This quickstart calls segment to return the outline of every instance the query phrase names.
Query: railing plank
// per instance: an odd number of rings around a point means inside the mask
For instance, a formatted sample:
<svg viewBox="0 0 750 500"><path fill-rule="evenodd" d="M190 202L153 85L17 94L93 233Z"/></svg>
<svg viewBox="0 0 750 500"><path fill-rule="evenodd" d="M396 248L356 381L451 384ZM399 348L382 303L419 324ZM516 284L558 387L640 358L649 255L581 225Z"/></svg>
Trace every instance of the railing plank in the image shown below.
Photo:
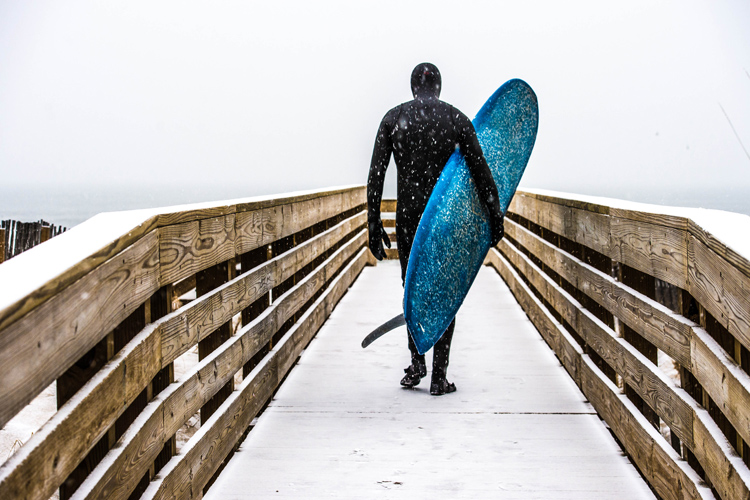
<svg viewBox="0 0 750 500"><path fill-rule="evenodd" d="M158 338L149 329L140 334L93 378L70 400L20 449L0 468L0 498L49 498L116 420L156 374L161 366Z"/></svg>
<svg viewBox="0 0 750 500"><path fill-rule="evenodd" d="M740 457L736 453L706 410L695 407L694 427L695 445L693 452L703 467L710 482L723 499L750 499L750 473Z"/></svg>
<svg viewBox="0 0 750 500"><path fill-rule="evenodd" d="M611 257L615 260L684 289L686 285L688 253L687 231L681 231L641 221L635 221L617 217L612 217L611 232L613 253Z"/></svg>
<svg viewBox="0 0 750 500"><path fill-rule="evenodd" d="M34 267L35 276L48 276L47 281L43 281L29 293L19 295L18 299L0 305L0 332L50 299L59 295L76 282L150 233L156 228L157 217L134 216L124 218L131 222L123 224L118 218L113 226L125 228L123 233L111 239L105 237L100 246L89 254L83 253L88 248L95 248L99 243L89 243L88 238L94 239L94 232L100 232L101 222L92 225L92 230L86 231L86 228L63 234L61 238L53 238L49 244L35 248L24 257L30 259L41 254L39 265ZM9 266L16 266L25 261L20 257L6 264ZM82 244L76 246L71 240L76 240L79 234L84 240ZM24 276L20 279L28 279L32 283L40 281L29 276ZM63 259L59 251L64 246L66 251ZM44 268L41 272L40 267Z"/></svg>
<svg viewBox="0 0 750 500"><path fill-rule="evenodd" d="M746 452L744 444L750 437L750 376L738 363L744 364L750 337L750 262L688 217L598 205L584 206L585 202L531 193L514 199L515 213L542 227L543 238L511 221L506 222L506 233L524 252L503 241L499 247L537 291L596 354L604 360L623 380L672 430L672 446L684 445L688 457L697 458L698 468L722 498L750 498L750 471L734 449ZM685 490L680 474L674 475L674 467L653 454L657 446L669 455L668 441L657 434L645 408L629 412L637 418L620 415L605 418L657 492L666 499L675 497L666 485L677 484L679 494ZM615 316L632 336L664 351L682 366L689 393L675 387L658 368L589 311L558 287L557 275ZM647 287L636 290L627 286L547 241L556 241L551 231L597 251L646 277ZM702 327L651 299L654 277L683 289L681 313L713 317ZM586 244L577 229L586 226L575 210L591 211L594 221L608 215L611 237L609 250L591 237ZM632 422L635 435L621 433L617 428L623 421ZM597 406L596 395L585 392L602 416L608 411L608 403ZM544 271L524 255L525 250L543 263ZM645 431L660 437L650 444L642 439ZM599 377L601 384L612 386L610 392L620 391L605 377ZM587 367L597 372L591 359L581 366L584 378ZM574 319L571 304L579 311ZM698 403L692 398L702 396Z"/></svg>
<svg viewBox="0 0 750 500"><path fill-rule="evenodd" d="M220 218L206 219L159 228L160 246L160 281L165 284L181 280L209 267L226 261L235 256L234 250L235 230L235 215L231 214Z"/></svg>
<svg viewBox="0 0 750 500"><path fill-rule="evenodd" d="M576 286L634 330L691 371L699 382L721 409L746 442L750 441L750 418L746 410L750 405L750 376L739 368L736 362L702 329L692 322L668 310L663 306L638 293L542 240L509 220L506 224L508 234L538 257L555 271L579 277ZM557 309L574 328L577 321L567 304L563 304ZM522 258L513 264L524 270L529 267ZM500 245L507 255L514 255L507 251L512 246L503 240ZM547 293L547 284L539 283L541 293ZM609 284L591 286L596 281ZM557 308L562 301L551 301Z"/></svg>
<svg viewBox="0 0 750 500"><path fill-rule="evenodd" d="M179 498L200 497L203 488L226 455L272 393L303 348L322 325L335 304L367 262L366 249L362 248L325 294L319 298L287 335L261 362L222 406L214 417L190 440L184 453L172 460L165 468L160 480L153 482L145 493L144 498Z"/></svg>
<svg viewBox="0 0 750 500"><path fill-rule="evenodd" d="M583 307L580 303L559 287L531 261L503 239L499 244L499 248L509 262L513 263L556 311L561 312L568 322L594 351L620 374L626 383L631 386L688 446L692 447L692 411L683 398L678 396L674 384L639 352L622 338L618 338L615 332Z"/></svg>
<svg viewBox="0 0 750 500"><path fill-rule="evenodd" d="M688 269L687 273L689 282L688 290L698 301L708 311L738 340L750 350L750 278L707 247L695 237L690 236L690 252Z"/></svg>
<svg viewBox="0 0 750 500"><path fill-rule="evenodd" d="M125 214L118 227L132 220L147 221L75 266L73 271L58 275L59 282L46 284L32 294L24 297L0 313L5 328L0 327L0 357L15 354L0 369L0 395L4 404L0 409L2 424L85 353L104 336L160 289L159 258L160 235L170 233L157 227L159 222L198 226L190 241L197 253L211 248L211 255L195 267L187 258L180 272L189 272L187 282L212 259L234 258L235 254L235 212L239 204L214 209L210 208L143 218L141 214ZM73 396L31 440L0 468L0 497L48 498L138 396L149 392L153 378L176 357L176 349L170 352L166 360L162 359L163 336L170 321L182 320L181 328L188 328L186 310L182 309L145 329ZM130 483L120 491L131 490L139 482L174 431L167 434L162 404L160 414L147 411L140 414L122 439L138 436L127 456L119 456L118 474L129 475ZM274 261L272 266L275 279L293 274L321 254L324 248L364 224L365 213L359 213L327 232ZM242 311L230 294L240 290L226 288L210 294L209 311L214 317L200 324L193 345L212 328L215 320ZM328 205L330 210L361 206L364 200L364 188L336 190L329 192L336 200ZM300 212L293 217L297 224L308 224L311 218L325 213L319 210L303 214L302 208L311 206L320 194L312 193L298 197ZM33 380L23 379L23 391L6 383L7 375L21 379L26 369L34 372ZM283 199L244 204L244 208L283 206ZM214 366L201 375L205 381L221 372L220 367ZM1 393L11 389L22 395L16 403ZM35 353L23 360L24 350L13 350L14 342ZM298 301L308 294L308 290L290 294ZM367 240L363 232L355 241L361 248ZM281 314L296 314L296 308L290 307ZM195 220L209 213L222 216ZM239 353L251 344L247 343L236 348ZM335 265L341 265L339 252L335 257ZM82 277L71 285L71 276ZM66 342L75 333L76 343ZM133 460L139 461L138 468L133 468ZM48 292L64 287L61 293ZM167 274L165 280L177 279ZM108 454L103 464L113 457Z"/></svg>
<svg viewBox="0 0 750 500"><path fill-rule="evenodd" d="M235 315L318 257L323 251L364 223L365 215L360 213L342 222L336 226L296 247L293 250L271 260L249 273L245 273L203 297L181 308L164 320L164 332L162 349L165 363L169 363L189 350L195 343L204 338Z"/></svg>
<svg viewBox="0 0 750 500"><path fill-rule="evenodd" d="M309 199L301 200L291 205L268 207L258 210L237 213L237 240L236 251L237 255L251 251L259 247L301 231L319 222L362 205L365 201L363 191L337 193L316 199Z"/></svg>
<svg viewBox="0 0 750 500"><path fill-rule="evenodd" d="M690 498L713 498L709 489L700 486L701 480L673 450L667 446L663 439L647 420L633 406L581 350L569 335L557 335L550 345L561 360L569 356L565 352L576 352L577 375L574 379L600 415L604 418L621 441L641 471L660 496L665 499ZM489 258L491 263L500 273L543 336L545 327L540 328L537 318L547 317L550 323L554 321L545 308L522 281L520 277L511 267L509 262L495 249L491 249Z"/></svg>
<svg viewBox="0 0 750 500"><path fill-rule="evenodd" d="M713 495L709 489L703 486L700 478L666 443L645 417L635 408L633 404L620 394L620 390L602 374L588 356L584 356L581 365L583 376L582 390L596 410L608 424L625 448L628 453L660 497L666 500L697 499L714 499Z"/></svg>
<svg viewBox="0 0 750 500"><path fill-rule="evenodd" d="M282 296L262 314L186 374L183 380L169 387L152 402L141 415L148 421L152 418L143 415L153 414L157 420L162 417L163 431L160 435L165 441L171 436L227 383L271 338L281 325L320 289L330 275L334 272L366 242L366 231L361 231L356 238L351 240L306 278ZM100 467L94 479L84 484L76 498L122 497L126 499L130 492L130 487L136 484L162 447L150 444L153 438L150 434L139 433L124 437L120 445L107 456L105 469ZM343 224L328 231L336 235L336 229L347 225ZM135 455L140 460L138 464L130 463ZM148 449L149 455L138 455ZM292 249L287 254L293 254L296 249Z"/></svg>
<svg viewBox="0 0 750 500"><path fill-rule="evenodd" d="M692 356L692 373L704 389L719 406L723 413L746 442L750 442L750 415L748 411L750 407L750 376L742 370L739 366L718 344L706 331L700 328L695 328L693 333L691 350Z"/></svg>
<svg viewBox="0 0 750 500"><path fill-rule="evenodd" d="M69 287L21 319L0 332L0 402L0 427L56 379L139 306L159 288L157 235L152 232Z"/></svg>
<svg viewBox="0 0 750 500"><path fill-rule="evenodd" d="M545 264L610 312L650 342L676 360L682 365L689 368L691 363L690 348L691 329L694 324L675 314L654 301L632 290L569 254L543 240L509 219L506 223L506 232Z"/></svg>

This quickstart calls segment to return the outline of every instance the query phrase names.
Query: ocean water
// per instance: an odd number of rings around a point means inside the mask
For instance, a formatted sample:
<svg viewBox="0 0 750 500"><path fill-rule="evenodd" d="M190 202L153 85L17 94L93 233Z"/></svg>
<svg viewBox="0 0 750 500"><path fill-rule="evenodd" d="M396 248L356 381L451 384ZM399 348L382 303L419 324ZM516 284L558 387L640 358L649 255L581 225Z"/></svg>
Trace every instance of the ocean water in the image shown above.
<svg viewBox="0 0 750 500"><path fill-rule="evenodd" d="M150 208L211 201L217 201L286 192L299 189L282 190L266 186L238 184L221 186L213 185L193 185L171 186L145 185L136 186L122 185L97 186L89 185L67 186L36 185L18 186L0 186L0 220L12 219L27 222L43 220L56 225L70 228L101 212L106 212Z"/></svg>
<svg viewBox="0 0 750 500"><path fill-rule="evenodd" d="M277 194L305 188L297 187L286 189L279 185L273 186L237 184L233 185L198 185L164 186L145 185L133 186L122 185L102 186L47 186L41 185L19 186L0 186L0 220L11 219L27 222L43 219L53 224L70 228L101 212L160 207L181 204L223 200L255 196ZM545 188L568 192L662 205L718 209L750 215L750 186L731 186L724 188L707 188L673 189L661 187L626 187L614 186L587 187ZM384 197L396 197L386 189Z"/></svg>

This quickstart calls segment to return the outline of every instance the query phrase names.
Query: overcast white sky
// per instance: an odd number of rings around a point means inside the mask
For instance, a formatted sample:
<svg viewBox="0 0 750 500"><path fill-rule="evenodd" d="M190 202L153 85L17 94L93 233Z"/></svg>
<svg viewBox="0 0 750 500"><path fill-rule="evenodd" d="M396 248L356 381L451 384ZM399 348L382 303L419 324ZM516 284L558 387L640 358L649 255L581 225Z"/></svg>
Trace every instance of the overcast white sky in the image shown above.
<svg viewBox="0 0 750 500"><path fill-rule="evenodd" d="M385 1L196 2L192 1L0 1L0 183L192 183L246 185L252 194L365 182L375 133L384 112L410 97L410 70L421 61L435 62L443 74L443 98L472 116L499 85L514 77L525 79L537 92L540 108L540 132L522 186L574 191L578 188L616 185L725 186L750 185L750 146L750 1L642 1L620 2Z"/></svg>

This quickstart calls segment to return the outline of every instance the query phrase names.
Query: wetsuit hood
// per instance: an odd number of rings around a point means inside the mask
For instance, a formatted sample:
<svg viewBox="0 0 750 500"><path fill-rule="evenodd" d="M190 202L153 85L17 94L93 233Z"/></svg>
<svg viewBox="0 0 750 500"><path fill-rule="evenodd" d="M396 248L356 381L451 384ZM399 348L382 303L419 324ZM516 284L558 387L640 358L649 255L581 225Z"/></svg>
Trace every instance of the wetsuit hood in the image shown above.
<svg viewBox="0 0 750 500"><path fill-rule="evenodd" d="M411 84L412 92L415 98L438 98L441 90L441 76L439 70L434 64L428 63L421 63L414 68L411 77Z"/></svg>

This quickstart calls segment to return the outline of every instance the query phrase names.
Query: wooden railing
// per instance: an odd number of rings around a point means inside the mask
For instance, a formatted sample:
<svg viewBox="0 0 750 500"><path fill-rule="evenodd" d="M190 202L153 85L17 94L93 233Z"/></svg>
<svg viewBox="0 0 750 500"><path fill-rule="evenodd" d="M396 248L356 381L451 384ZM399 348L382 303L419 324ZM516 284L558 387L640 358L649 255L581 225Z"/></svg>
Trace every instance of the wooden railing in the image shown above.
<svg viewBox="0 0 750 500"><path fill-rule="evenodd" d="M395 199L384 199L381 203L381 218L385 229L389 237L391 244L391 248L385 248L387 259L399 259L396 237L396 211L397 203Z"/></svg>
<svg viewBox="0 0 750 500"><path fill-rule="evenodd" d="M702 226L678 211L638 210L624 203L604 204L530 192L518 192L506 218L506 238L488 255L488 262L499 271L530 318L570 374L661 499L712 498L712 491L724 500L750 498L750 376L750 261L717 238L709 225ZM737 231L750 231L750 219L739 215ZM678 377L671 377L657 365L676 365Z"/></svg>
<svg viewBox="0 0 750 500"><path fill-rule="evenodd" d="M61 498L199 498L301 353L368 260L364 186L290 196L159 210L102 214L0 266L0 428L46 388L56 382L59 411L0 467L0 498L49 498L59 487ZM202 426L180 450L176 449L175 433L199 412ZM199 362L174 381L173 362L198 345ZM177 298L192 289L196 298L183 306Z"/></svg>

